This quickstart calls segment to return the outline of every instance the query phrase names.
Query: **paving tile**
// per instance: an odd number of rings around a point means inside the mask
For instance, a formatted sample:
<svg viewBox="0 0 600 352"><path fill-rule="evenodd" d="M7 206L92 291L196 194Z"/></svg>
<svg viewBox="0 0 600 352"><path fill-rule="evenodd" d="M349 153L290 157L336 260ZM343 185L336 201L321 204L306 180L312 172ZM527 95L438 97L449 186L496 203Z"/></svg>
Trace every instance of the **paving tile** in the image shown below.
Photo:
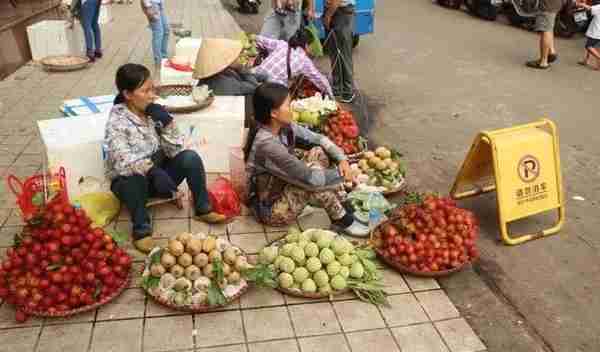
<svg viewBox="0 0 600 352"><path fill-rule="evenodd" d="M403 278L402 275L392 270L383 270L383 282L385 286L384 290L389 294L398 294L407 293L411 291Z"/></svg>
<svg viewBox="0 0 600 352"><path fill-rule="evenodd" d="M177 235L184 232L189 232L189 219L172 219L170 220L159 220L153 221L153 235L159 237L164 237L169 238Z"/></svg>
<svg viewBox="0 0 600 352"><path fill-rule="evenodd" d="M421 304L432 321L456 318L460 316L459 312L443 290L436 290L434 291L428 291L415 293L416 298Z"/></svg>
<svg viewBox="0 0 600 352"><path fill-rule="evenodd" d="M14 243L14 235L22 232L22 227L20 226L5 226L0 229L0 247L11 247Z"/></svg>
<svg viewBox="0 0 600 352"><path fill-rule="evenodd" d="M429 321L429 320L419 303L411 293L387 297L391 307L381 307L380 309L388 326L392 327L420 323Z"/></svg>
<svg viewBox="0 0 600 352"><path fill-rule="evenodd" d="M295 331L297 336L307 336L334 333L341 332L341 329L337 320L336 315L330 303L318 303L314 304L310 304L296 305L288 307L291 316Z"/></svg>
<svg viewBox="0 0 600 352"><path fill-rule="evenodd" d="M233 222L228 225L229 234L239 234L260 233L264 233L264 229L263 225L257 222L254 217L250 216L241 216L236 218Z"/></svg>
<svg viewBox="0 0 600 352"><path fill-rule="evenodd" d="M210 234L216 236L222 236L227 235L228 227L228 225L226 224L213 224L211 225L210 226ZM192 223L196 221L192 219Z"/></svg>
<svg viewBox="0 0 600 352"><path fill-rule="evenodd" d="M324 228L326 229L330 227L331 221L329 217L325 211L319 209L313 213L299 218L298 222L302 230L313 228Z"/></svg>
<svg viewBox="0 0 600 352"><path fill-rule="evenodd" d="M90 341L90 337L92 330L92 324L69 324L67 325L58 325L44 326L41 334L39 343L40 349L44 352L79 352L87 350Z"/></svg>
<svg viewBox="0 0 600 352"><path fill-rule="evenodd" d="M195 315L196 347L206 347L240 343L244 343L244 335L241 315L240 311L221 312L200 314Z"/></svg>
<svg viewBox="0 0 600 352"><path fill-rule="evenodd" d="M484 350L485 346L473 331L469 325L463 318L461 318L434 323L442 337L449 347L452 352L474 352Z"/></svg>
<svg viewBox="0 0 600 352"><path fill-rule="evenodd" d="M162 204L154 206L151 209L152 219L155 220L176 219L189 218L190 214L190 208L187 201L184 201L184 208L180 209L173 205L168 203L166 204Z"/></svg>
<svg viewBox="0 0 600 352"><path fill-rule="evenodd" d="M193 335L192 337L193 324L191 315L184 315L182 316L146 319L146 323L144 331L143 349L145 352L156 351L161 351L193 348Z"/></svg>
<svg viewBox="0 0 600 352"><path fill-rule="evenodd" d="M293 332L286 307L278 307L274 308L267 308L243 311L244 326L246 330L248 342L253 342L274 339L280 339L293 337Z"/></svg>
<svg viewBox="0 0 600 352"><path fill-rule="evenodd" d="M448 349L435 329L432 324L428 323L426 324L416 325L391 329L394 335L398 344L403 352L448 352Z"/></svg>
<svg viewBox="0 0 600 352"><path fill-rule="evenodd" d="M134 320L129 320L102 322L96 323L94 329L91 348L91 352L136 352L141 351L143 330L143 319L136 319Z"/></svg>
<svg viewBox="0 0 600 352"><path fill-rule="evenodd" d="M273 341L268 342L264 342L253 344L248 345L249 352L283 352L281 351L290 352L299 352L296 340L292 339L287 340Z"/></svg>
<svg viewBox="0 0 600 352"><path fill-rule="evenodd" d="M155 302L152 298L148 297L147 300L145 317L161 317L165 316L184 315L185 313L178 311L172 309L160 304Z"/></svg>
<svg viewBox="0 0 600 352"><path fill-rule="evenodd" d="M303 304L307 303L326 302L328 301L328 298L322 298L318 299L310 298L305 298L288 295L284 295L284 298L286 302L286 304L291 305Z"/></svg>
<svg viewBox="0 0 600 352"><path fill-rule="evenodd" d="M29 328L24 328L4 330L0 332L0 352L18 352L33 351L38 338L41 327L31 327Z"/></svg>
<svg viewBox="0 0 600 352"><path fill-rule="evenodd" d="M265 247L267 243L265 237L264 233L251 233L253 234L230 235L230 240L232 244L240 248L248 254L254 254L258 253L261 249Z"/></svg>
<svg viewBox="0 0 600 352"><path fill-rule="evenodd" d="M386 326L379 312L375 306L361 301L346 301L344 302L334 302L333 305L344 331L347 332L359 330L382 328Z"/></svg>
<svg viewBox="0 0 600 352"><path fill-rule="evenodd" d="M42 323L42 319L35 317L30 317L27 321L23 323L19 323L15 321L15 310L14 306L10 305L7 303L3 303L0 307L0 328L26 327L36 326L40 326ZM4 254L1 256L4 257Z"/></svg>
<svg viewBox="0 0 600 352"><path fill-rule="evenodd" d="M6 226L23 226L24 224L20 211L14 208L10 215L6 218L6 220L3 225Z"/></svg>
<svg viewBox="0 0 600 352"><path fill-rule="evenodd" d="M302 352L351 352L347 344L343 334L336 334L338 335L316 336L314 337L300 338L299 341Z"/></svg>
<svg viewBox="0 0 600 352"><path fill-rule="evenodd" d="M195 234L199 233L210 234L210 225L203 222L197 221L196 221L192 219L191 222L191 233Z"/></svg>
<svg viewBox="0 0 600 352"><path fill-rule="evenodd" d="M195 351L202 352L247 352L246 347L245 345L239 344L241 345L225 346L221 347L203 348L198 349Z"/></svg>
<svg viewBox="0 0 600 352"><path fill-rule="evenodd" d="M75 315L74 316L48 319L45 320L44 325L58 325L68 323L90 323L94 321L96 316L97 309L94 310Z"/></svg>
<svg viewBox="0 0 600 352"><path fill-rule="evenodd" d="M140 289L127 289L118 297L110 303L98 309L97 320L111 320L133 318L143 318L145 309L145 293Z"/></svg>
<svg viewBox="0 0 600 352"><path fill-rule="evenodd" d="M400 352L400 351L396 344L394 339L389 330L385 329L379 329L381 330L376 330L361 332L349 333L347 335L350 346L353 351L371 351Z"/></svg>
<svg viewBox="0 0 600 352"><path fill-rule="evenodd" d="M274 306L281 306L285 304L285 301L282 294L276 290L270 289L256 288L252 288L240 298L241 307L245 309L248 308L260 308Z"/></svg>
<svg viewBox="0 0 600 352"><path fill-rule="evenodd" d="M412 276L408 275L404 275L405 280L412 291L422 291L426 290L439 289L440 287L436 280L432 278L425 278Z"/></svg>

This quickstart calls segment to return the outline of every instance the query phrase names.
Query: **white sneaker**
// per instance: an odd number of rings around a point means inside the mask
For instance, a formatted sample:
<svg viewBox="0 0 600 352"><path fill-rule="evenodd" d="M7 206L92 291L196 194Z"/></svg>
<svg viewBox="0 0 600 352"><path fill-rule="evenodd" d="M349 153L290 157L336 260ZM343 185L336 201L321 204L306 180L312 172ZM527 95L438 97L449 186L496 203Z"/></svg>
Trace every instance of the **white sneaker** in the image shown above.
<svg viewBox="0 0 600 352"><path fill-rule="evenodd" d="M354 219L353 223L349 226L345 228L340 228L340 227L336 225L332 225L337 232L342 232L350 236L357 237L368 237L370 233L369 227L361 223L355 219Z"/></svg>

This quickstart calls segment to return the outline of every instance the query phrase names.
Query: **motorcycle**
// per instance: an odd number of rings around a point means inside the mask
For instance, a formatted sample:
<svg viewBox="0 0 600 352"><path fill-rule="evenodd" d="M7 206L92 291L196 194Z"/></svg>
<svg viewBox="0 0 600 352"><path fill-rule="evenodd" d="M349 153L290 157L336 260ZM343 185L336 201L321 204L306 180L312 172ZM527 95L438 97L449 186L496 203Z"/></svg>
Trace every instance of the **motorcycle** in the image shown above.
<svg viewBox="0 0 600 352"><path fill-rule="evenodd" d="M251 14L258 14L262 1L260 0L237 0L237 1L239 8L240 13Z"/></svg>
<svg viewBox="0 0 600 352"><path fill-rule="evenodd" d="M568 0L557 14L554 30L556 36L564 38L571 38L578 32L584 32L587 28L591 20L591 15L584 9L578 8L574 0ZM539 0L511 0L504 3L504 11L510 23L515 26L523 27L529 30L533 30L535 26L535 17L539 10Z"/></svg>
<svg viewBox="0 0 600 352"><path fill-rule="evenodd" d="M503 6L504 0L464 0L465 5L469 13L476 16L487 20L494 21L497 17Z"/></svg>
<svg viewBox="0 0 600 352"><path fill-rule="evenodd" d="M437 2L440 6L449 8L457 10L460 9L461 6L463 2L463 0L437 0Z"/></svg>

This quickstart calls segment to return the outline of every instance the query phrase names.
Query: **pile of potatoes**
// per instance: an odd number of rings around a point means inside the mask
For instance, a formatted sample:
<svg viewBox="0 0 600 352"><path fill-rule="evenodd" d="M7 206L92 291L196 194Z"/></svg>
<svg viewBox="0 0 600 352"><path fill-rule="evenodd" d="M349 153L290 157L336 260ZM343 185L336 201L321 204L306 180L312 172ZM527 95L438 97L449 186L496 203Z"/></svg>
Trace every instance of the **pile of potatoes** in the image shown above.
<svg viewBox="0 0 600 352"><path fill-rule="evenodd" d="M222 281L217 283L227 297L227 286L238 287L245 283L241 276L241 272L249 268L248 260L239 249L233 246L226 240L200 234L193 235L189 233L182 233L169 240L165 248L155 249L150 255L144 275L159 280L157 285L154 285L147 290L150 294L178 306L207 305L208 291L214 277L214 263L218 261L222 264L224 277ZM160 254L160 262L156 259Z"/></svg>

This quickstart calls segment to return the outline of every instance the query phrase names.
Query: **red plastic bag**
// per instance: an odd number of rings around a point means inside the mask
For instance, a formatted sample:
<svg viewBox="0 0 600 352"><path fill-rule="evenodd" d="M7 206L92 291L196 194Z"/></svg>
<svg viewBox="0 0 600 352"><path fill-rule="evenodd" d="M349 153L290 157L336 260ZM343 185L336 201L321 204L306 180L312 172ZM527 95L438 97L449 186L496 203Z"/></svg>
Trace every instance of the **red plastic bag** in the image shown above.
<svg viewBox="0 0 600 352"><path fill-rule="evenodd" d="M219 177L209 188L209 199L212 205L213 211L226 216L229 219L241 215L241 204L239 196L235 191L232 183L227 178Z"/></svg>

